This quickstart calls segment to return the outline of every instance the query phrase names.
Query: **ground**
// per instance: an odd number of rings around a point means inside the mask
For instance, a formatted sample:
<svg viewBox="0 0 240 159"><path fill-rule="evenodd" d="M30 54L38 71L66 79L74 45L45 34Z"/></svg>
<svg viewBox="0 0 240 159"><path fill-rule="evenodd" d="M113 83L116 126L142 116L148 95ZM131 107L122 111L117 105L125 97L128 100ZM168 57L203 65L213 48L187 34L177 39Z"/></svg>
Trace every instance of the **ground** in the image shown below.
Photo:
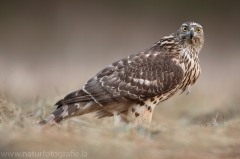
<svg viewBox="0 0 240 159"><path fill-rule="evenodd" d="M52 103L54 103L55 97L51 100L39 100L36 102L25 104L24 107L17 105L7 99L3 96L0 101L0 145L1 153L6 152L20 152L23 158L32 158L36 155L41 155L36 152L42 153L40 158L46 158L50 157L61 158L77 158L77 154L82 158L129 158L160 158L169 159L176 158L181 159L192 158L196 159L235 158L240 158L240 135L239 137L240 127L239 108L237 107L239 104L237 99L233 102L219 104L217 97L209 97L202 99L198 97L202 94L194 93L191 96L179 95L157 107L154 113L152 126L147 130L140 128L131 128L127 126L115 128L112 126L113 122L111 118L100 120L94 118L94 115L87 115L67 120L60 124L51 128L35 125L40 119L48 114L53 110ZM13 157L8 156L8 158L21 158L19 157ZM3 159L5 154L0 154ZM191 98L186 100L185 98Z"/></svg>

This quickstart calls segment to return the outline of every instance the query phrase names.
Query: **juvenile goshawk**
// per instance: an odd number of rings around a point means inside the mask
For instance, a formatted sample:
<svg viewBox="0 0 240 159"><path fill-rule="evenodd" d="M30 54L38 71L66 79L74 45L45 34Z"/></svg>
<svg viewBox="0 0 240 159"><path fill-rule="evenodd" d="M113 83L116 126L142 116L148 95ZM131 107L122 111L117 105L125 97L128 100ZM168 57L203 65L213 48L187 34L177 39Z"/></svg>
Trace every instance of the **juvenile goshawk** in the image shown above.
<svg viewBox="0 0 240 159"><path fill-rule="evenodd" d="M200 24L193 22L185 22L176 32L164 37L148 49L142 52L134 54L113 63L102 70L98 73L85 84L82 89L71 93L56 103L57 109L51 114L39 123L52 125L70 117L82 115L87 113L96 112L96 116L100 118L108 116L114 116L114 120L115 124L125 122L146 127L151 123L152 116L154 108L158 103L168 99L180 90L188 92L190 91L190 87L195 83L201 73L198 55L204 43L204 35L202 26Z"/></svg>

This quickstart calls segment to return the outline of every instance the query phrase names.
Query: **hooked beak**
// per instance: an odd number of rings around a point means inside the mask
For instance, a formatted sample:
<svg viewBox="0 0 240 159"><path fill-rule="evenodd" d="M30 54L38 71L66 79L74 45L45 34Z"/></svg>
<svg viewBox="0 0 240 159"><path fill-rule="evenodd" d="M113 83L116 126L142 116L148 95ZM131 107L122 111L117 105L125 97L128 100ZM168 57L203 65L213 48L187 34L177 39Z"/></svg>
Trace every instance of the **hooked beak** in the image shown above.
<svg viewBox="0 0 240 159"><path fill-rule="evenodd" d="M190 33L189 33L191 40L194 35L194 29L193 26L190 30Z"/></svg>

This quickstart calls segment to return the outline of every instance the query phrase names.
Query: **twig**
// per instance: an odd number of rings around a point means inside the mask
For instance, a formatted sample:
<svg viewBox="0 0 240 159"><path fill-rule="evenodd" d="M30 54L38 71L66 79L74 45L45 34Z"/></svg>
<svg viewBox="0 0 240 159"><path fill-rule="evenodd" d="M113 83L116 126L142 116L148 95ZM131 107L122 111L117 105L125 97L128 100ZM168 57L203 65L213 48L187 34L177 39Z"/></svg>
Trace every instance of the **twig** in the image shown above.
<svg viewBox="0 0 240 159"><path fill-rule="evenodd" d="M43 113L44 119L46 117L45 114L45 107L43 105Z"/></svg>
<svg viewBox="0 0 240 159"><path fill-rule="evenodd" d="M206 126L207 126L207 122L206 124L204 120L203 114L201 114L202 120L202 124Z"/></svg>
<svg viewBox="0 0 240 159"><path fill-rule="evenodd" d="M218 116L218 111L215 118L216 120Z"/></svg>
<svg viewBox="0 0 240 159"><path fill-rule="evenodd" d="M225 124L225 118L223 112L222 113L223 124Z"/></svg>
<svg viewBox="0 0 240 159"><path fill-rule="evenodd" d="M1 123L3 123L3 121L2 117L0 117Z"/></svg>
<svg viewBox="0 0 240 159"><path fill-rule="evenodd" d="M218 111L215 118L212 118L212 124L211 122L212 126L217 126L219 124L217 123Z"/></svg>
<svg viewBox="0 0 240 159"><path fill-rule="evenodd" d="M36 95L35 93L33 98L32 105L32 112L34 112L35 104L36 99Z"/></svg>
<svg viewBox="0 0 240 159"><path fill-rule="evenodd" d="M5 86L5 82L6 84L7 78L17 69L14 69L14 70L9 73L8 73L3 82L1 85L2 86L1 97L3 100L6 100L6 98L4 94Z"/></svg>

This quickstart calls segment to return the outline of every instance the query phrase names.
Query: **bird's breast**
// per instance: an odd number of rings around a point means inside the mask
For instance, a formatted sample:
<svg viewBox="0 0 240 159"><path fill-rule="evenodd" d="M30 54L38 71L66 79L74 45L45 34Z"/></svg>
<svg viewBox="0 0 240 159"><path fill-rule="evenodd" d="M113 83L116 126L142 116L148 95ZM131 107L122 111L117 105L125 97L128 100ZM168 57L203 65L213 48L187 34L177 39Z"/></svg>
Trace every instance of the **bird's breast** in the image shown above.
<svg viewBox="0 0 240 159"><path fill-rule="evenodd" d="M200 70L199 60L197 56L187 54L183 59L184 62L183 63L182 67L185 72L184 74L184 78L181 86L181 88L184 92L186 90L188 86L192 86L196 81L200 75L201 69Z"/></svg>

